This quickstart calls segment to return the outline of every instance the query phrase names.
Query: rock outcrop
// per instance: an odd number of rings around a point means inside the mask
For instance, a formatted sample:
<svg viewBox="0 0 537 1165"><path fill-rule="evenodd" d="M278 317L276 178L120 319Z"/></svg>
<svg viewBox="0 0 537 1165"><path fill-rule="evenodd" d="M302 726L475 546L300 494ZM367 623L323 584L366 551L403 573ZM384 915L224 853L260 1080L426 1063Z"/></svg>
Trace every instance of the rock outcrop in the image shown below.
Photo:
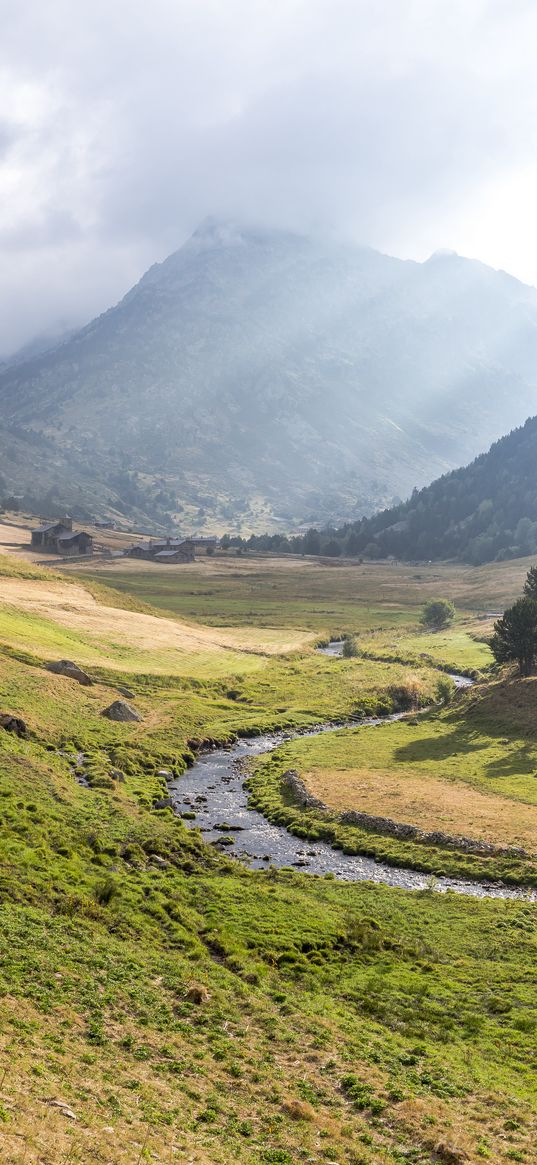
<svg viewBox="0 0 537 1165"><path fill-rule="evenodd" d="M55 674L61 675L74 680L84 686L91 686L94 682L91 676L72 661L66 660L59 660L47 664L45 669Z"/></svg>
<svg viewBox="0 0 537 1165"><path fill-rule="evenodd" d="M103 716L111 720L121 722L138 722L143 719L136 710L132 708L129 704L121 700L116 700L101 712Z"/></svg>
<svg viewBox="0 0 537 1165"><path fill-rule="evenodd" d="M28 733L26 724L23 719L8 713L0 713L0 727L14 734L20 738L26 738Z"/></svg>

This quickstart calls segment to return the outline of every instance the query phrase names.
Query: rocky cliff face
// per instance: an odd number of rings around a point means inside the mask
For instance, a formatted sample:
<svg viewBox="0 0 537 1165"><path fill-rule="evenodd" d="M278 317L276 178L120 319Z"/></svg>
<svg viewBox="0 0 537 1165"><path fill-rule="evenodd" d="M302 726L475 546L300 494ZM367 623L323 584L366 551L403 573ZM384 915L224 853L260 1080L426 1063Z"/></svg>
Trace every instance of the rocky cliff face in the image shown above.
<svg viewBox="0 0 537 1165"><path fill-rule="evenodd" d="M63 492L91 490L97 506L121 497L126 507L143 508L146 501L183 518L214 515L226 526L236 514L248 525L274 517L306 521L355 516L384 505L481 451L489 442L537 409L537 292L502 273L454 255L439 255L422 264L397 260L368 249L350 248L279 232L257 231L210 219L178 252L151 268L119 304L53 350L3 370L0 376L5 474L9 487L23 487L36 478L45 486L56 482ZM7 449L18 442L15 458Z"/></svg>

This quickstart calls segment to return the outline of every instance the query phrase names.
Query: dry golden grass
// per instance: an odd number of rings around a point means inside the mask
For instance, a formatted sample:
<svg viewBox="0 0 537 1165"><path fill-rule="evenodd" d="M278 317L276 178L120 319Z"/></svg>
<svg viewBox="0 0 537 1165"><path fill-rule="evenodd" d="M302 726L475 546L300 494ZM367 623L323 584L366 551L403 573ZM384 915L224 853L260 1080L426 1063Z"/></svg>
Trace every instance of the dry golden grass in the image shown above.
<svg viewBox="0 0 537 1165"><path fill-rule="evenodd" d="M348 769L314 769L301 774L310 792L338 815L348 809L363 812L418 826L425 831L440 830L447 833L504 845L519 845L533 853L537 848L537 807L520 803L494 794L483 793L467 785L442 780L432 775L419 776L413 771L358 768Z"/></svg>
<svg viewBox="0 0 537 1165"><path fill-rule="evenodd" d="M91 646L114 644L142 652L193 654L210 652L216 654L230 651L272 655L296 650L312 640L313 633L290 629L220 628L206 627L179 619L159 617L107 606L98 602L84 586L68 582L15 578L2 578L0 593L0 608L13 609L23 614L34 614L77 634L88 641L86 645L81 641L76 646L78 662L95 662L95 653ZM45 657L50 653L45 645L36 642L33 649ZM139 667L139 659L131 660L134 671ZM121 665L128 670L129 662L126 658ZM9 642L9 631L3 637Z"/></svg>

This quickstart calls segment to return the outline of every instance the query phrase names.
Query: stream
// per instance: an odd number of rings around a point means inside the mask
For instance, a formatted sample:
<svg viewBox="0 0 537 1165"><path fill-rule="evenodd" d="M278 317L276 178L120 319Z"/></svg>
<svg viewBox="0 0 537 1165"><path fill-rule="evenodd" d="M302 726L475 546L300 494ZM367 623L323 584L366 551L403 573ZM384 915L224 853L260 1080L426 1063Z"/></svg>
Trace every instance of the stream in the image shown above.
<svg viewBox="0 0 537 1165"><path fill-rule="evenodd" d="M239 741L227 747L202 751L194 765L180 777L170 782L169 793L174 811L179 814L196 814L192 819L183 819L186 826L200 829L204 839L253 868L290 867L317 875L331 874L340 880L355 881L366 880L409 890L425 889L430 884L430 876L404 867L392 867L364 856L346 855L322 841L310 842L294 836L283 827L270 823L256 810L248 806L248 794L244 787L244 763L249 758L269 753L283 743L300 737L340 730L350 724L329 723L303 731L268 733ZM500 884L458 880L440 876L433 882L437 891L451 891L475 897L526 898L537 900L537 892L505 887ZM343 641L334 641L319 650L328 655L341 656ZM371 718L358 723L378 725L400 718L403 713L380 719ZM453 675L452 679L459 688L470 686L472 681L466 677Z"/></svg>

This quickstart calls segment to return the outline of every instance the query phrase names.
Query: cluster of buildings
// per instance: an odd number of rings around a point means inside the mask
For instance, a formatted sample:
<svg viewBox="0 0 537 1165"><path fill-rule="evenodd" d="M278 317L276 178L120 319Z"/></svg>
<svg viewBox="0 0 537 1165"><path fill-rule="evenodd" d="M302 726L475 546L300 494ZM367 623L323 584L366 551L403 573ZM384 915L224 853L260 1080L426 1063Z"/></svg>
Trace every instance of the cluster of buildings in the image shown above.
<svg viewBox="0 0 537 1165"><path fill-rule="evenodd" d="M61 555L62 557L91 555L93 551L93 536L85 531L73 531L72 519L67 517L59 521L45 523L36 528L31 530L31 546L33 550Z"/></svg>
<svg viewBox="0 0 537 1165"><path fill-rule="evenodd" d="M194 562L196 553L212 554L217 547L217 538L208 536L194 536L186 539L169 537L136 543L123 552L124 556L166 564ZM59 555L63 557L88 556L93 554L93 536L84 530L74 532L72 520L67 517L57 521L46 522L31 531L31 548L40 552ZM112 524L99 523L101 528L111 528Z"/></svg>
<svg viewBox="0 0 537 1165"><path fill-rule="evenodd" d="M125 551L125 556L167 564L191 562L195 560L196 551L200 552L211 553L216 549L217 542L216 538L197 536L188 539L168 538L135 544Z"/></svg>

